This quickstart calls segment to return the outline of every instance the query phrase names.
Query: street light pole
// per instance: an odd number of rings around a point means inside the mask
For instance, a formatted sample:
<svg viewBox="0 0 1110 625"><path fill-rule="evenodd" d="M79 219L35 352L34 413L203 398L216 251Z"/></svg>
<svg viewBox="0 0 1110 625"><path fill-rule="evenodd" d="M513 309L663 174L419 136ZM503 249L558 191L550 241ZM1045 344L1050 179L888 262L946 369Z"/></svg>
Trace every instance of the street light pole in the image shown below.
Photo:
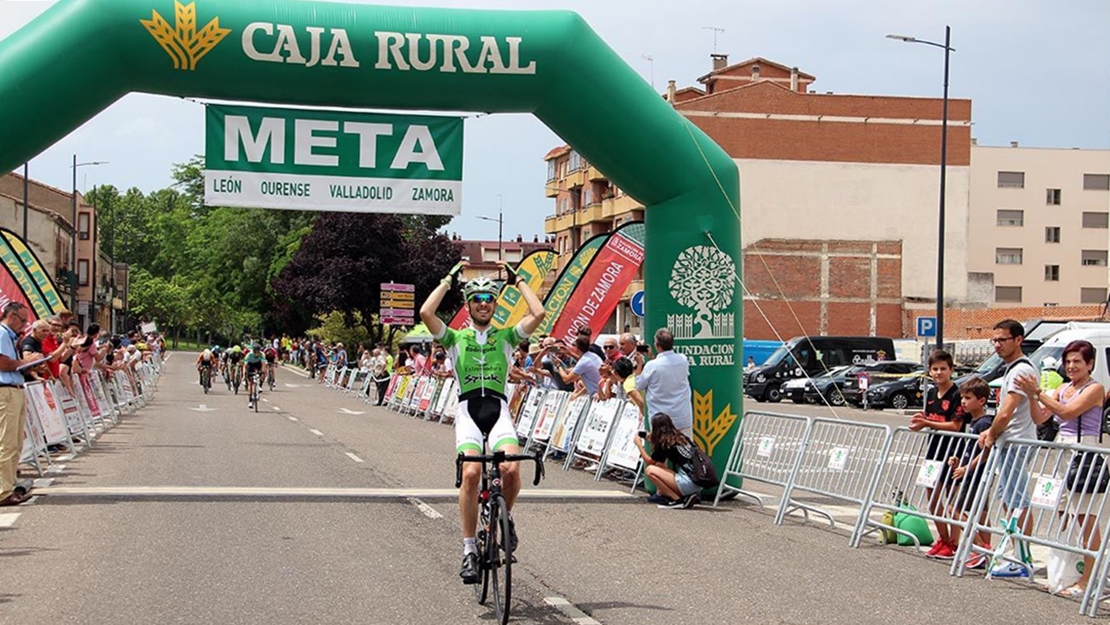
<svg viewBox="0 0 1110 625"><path fill-rule="evenodd" d="M899 40L909 43L919 43L944 49L941 152L940 161L940 188L938 230L937 293L936 310L936 349L943 349L944 293L944 270L946 195L947 145L949 71L950 52L956 51L950 46L950 26L946 26L944 44L900 35L887 35L887 38Z"/></svg>
<svg viewBox="0 0 1110 625"><path fill-rule="evenodd" d="M498 257L499 261L503 261L503 208L501 200L502 195L498 194L499 204L498 216L496 219L486 216L474 216L478 219L498 223ZM497 274L500 280L500 268Z"/></svg>
<svg viewBox="0 0 1110 625"><path fill-rule="evenodd" d="M79 229L77 205L77 171L79 167L103 165L109 163L105 161L97 161L78 163L76 154L74 153L71 166L72 170L72 222L74 230L72 238L71 253L71 269L73 277L71 287L70 310L76 317L77 313L77 291L79 287L78 278L77 242L79 235ZM95 277L93 280L95 298Z"/></svg>

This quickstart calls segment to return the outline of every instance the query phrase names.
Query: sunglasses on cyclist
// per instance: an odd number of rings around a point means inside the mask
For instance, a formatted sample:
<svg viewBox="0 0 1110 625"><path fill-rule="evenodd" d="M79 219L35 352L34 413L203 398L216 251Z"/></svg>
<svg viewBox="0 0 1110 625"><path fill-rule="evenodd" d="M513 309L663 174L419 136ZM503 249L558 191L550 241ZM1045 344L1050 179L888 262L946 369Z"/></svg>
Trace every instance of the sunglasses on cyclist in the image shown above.
<svg viewBox="0 0 1110 625"><path fill-rule="evenodd" d="M470 296L470 302L482 304L493 303L494 301L494 295L487 293L480 293Z"/></svg>

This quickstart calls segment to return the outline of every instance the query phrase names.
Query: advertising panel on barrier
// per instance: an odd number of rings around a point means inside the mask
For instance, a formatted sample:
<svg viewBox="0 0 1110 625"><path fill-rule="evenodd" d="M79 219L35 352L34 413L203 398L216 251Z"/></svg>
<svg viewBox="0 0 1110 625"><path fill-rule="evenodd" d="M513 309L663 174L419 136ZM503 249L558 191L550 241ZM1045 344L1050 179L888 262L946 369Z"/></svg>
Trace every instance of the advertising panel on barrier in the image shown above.
<svg viewBox="0 0 1110 625"><path fill-rule="evenodd" d="M552 449L562 452L569 452L574 443L574 435L576 427L589 400L586 396L580 396L568 402L565 409L561 411L558 419L554 426L550 445Z"/></svg>
<svg viewBox="0 0 1110 625"><path fill-rule="evenodd" d="M77 376L84 401L84 405L89 411L94 418L102 418L103 416L101 412L89 379L88 374L81 374Z"/></svg>
<svg viewBox="0 0 1110 625"><path fill-rule="evenodd" d="M616 416L620 401L613 399L605 401L592 403L585 423L576 445L576 450L580 452L598 456L602 454L608 441L610 431Z"/></svg>
<svg viewBox="0 0 1110 625"><path fill-rule="evenodd" d="M205 205L217 206L368 213L395 213L437 215L458 215L461 209L464 125L461 118L453 117L217 105L208 104L206 114Z"/></svg>
<svg viewBox="0 0 1110 625"><path fill-rule="evenodd" d="M537 419L533 428L532 439L535 441L540 441L547 442L550 438L554 424L564 403L569 395L569 393L556 391L549 391L544 399L543 409Z"/></svg>
<svg viewBox="0 0 1110 625"><path fill-rule="evenodd" d="M34 382L25 385L24 390L29 406L35 414L38 420L47 444L51 444L70 441L65 419L51 389L42 382Z"/></svg>
<svg viewBox="0 0 1110 625"><path fill-rule="evenodd" d="M631 402L626 402L620 411L613 427L613 432L606 455L606 464L623 468L633 471L637 470L641 461L640 454L635 442L643 422L643 417L638 406Z"/></svg>
<svg viewBox="0 0 1110 625"><path fill-rule="evenodd" d="M541 406L545 391L540 389L532 388L529 391L519 418L516 425L516 432L519 438L523 439L529 437Z"/></svg>
<svg viewBox="0 0 1110 625"><path fill-rule="evenodd" d="M391 401L395 396L401 375L395 374L391 376L385 392L385 401L387 402Z"/></svg>
<svg viewBox="0 0 1110 625"><path fill-rule="evenodd" d="M85 423L81 415L79 406L75 398L71 396L59 382L55 386L55 396L59 398L62 411L69 429L72 434L81 434L86 432Z"/></svg>
<svg viewBox="0 0 1110 625"><path fill-rule="evenodd" d="M420 397L417 407L417 411L424 414L430 407L433 397L440 386L438 380L434 378L429 378Z"/></svg>
<svg viewBox="0 0 1110 625"><path fill-rule="evenodd" d="M440 416L444 415L448 403L451 395L457 395L455 379L449 377L446 381L439 395L437 396L433 413Z"/></svg>

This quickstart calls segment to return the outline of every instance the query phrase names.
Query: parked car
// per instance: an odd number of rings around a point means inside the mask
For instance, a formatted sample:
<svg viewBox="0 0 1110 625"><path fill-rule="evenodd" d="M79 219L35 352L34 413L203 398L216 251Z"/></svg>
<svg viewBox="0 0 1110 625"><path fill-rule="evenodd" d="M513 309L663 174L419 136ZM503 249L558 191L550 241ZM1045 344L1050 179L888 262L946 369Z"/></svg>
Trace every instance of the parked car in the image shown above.
<svg viewBox="0 0 1110 625"><path fill-rule="evenodd" d="M856 365L847 365L836 368L826 375L817 377L807 381L804 390L804 401L808 403L830 404L834 406L842 406L845 402L842 391L846 382L846 377L851 372L862 368Z"/></svg>
<svg viewBox="0 0 1110 625"><path fill-rule="evenodd" d="M856 406L861 406L863 402L863 395L860 390L859 383L859 377L864 374L868 380L868 387L876 385L915 373L923 371L924 367L919 363L907 361L886 361L866 365L848 374L842 392L847 403Z"/></svg>
<svg viewBox="0 0 1110 625"><path fill-rule="evenodd" d="M877 384L869 387L866 394L868 408L881 409L892 407L900 410L912 407L923 407L925 390L929 380L925 371L919 371L894 380Z"/></svg>
<svg viewBox="0 0 1110 625"><path fill-rule="evenodd" d="M803 336L790 339L770 356L764 364L747 373L744 377L744 392L758 401L779 402L782 398L782 385L788 380L824 374L838 366L893 359L895 352L893 339L881 337L854 337Z"/></svg>
<svg viewBox="0 0 1110 625"><path fill-rule="evenodd" d="M787 381L781 385L781 390L782 398L787 399L799 404L806 403L804 396L805 387L810 381L805 378L795 378Z"/></svg>

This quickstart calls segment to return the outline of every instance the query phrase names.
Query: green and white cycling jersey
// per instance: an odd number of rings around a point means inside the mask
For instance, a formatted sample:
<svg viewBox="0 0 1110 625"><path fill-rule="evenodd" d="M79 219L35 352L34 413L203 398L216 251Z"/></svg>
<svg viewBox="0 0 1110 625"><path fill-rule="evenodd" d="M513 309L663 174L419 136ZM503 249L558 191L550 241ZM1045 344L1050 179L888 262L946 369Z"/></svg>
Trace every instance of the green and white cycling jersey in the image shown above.
<svg viewBox="0 0 1110 625"><path fill-rule="evenodd" d="M489 393L504 398L512 352L519 342L529 337L518 324L514 327L498 329L489 328L482 333L470 328L455 330L444 325L441 333L434 337L449 353L449 357L454 364L460 399L464 400Z"/></svg>

